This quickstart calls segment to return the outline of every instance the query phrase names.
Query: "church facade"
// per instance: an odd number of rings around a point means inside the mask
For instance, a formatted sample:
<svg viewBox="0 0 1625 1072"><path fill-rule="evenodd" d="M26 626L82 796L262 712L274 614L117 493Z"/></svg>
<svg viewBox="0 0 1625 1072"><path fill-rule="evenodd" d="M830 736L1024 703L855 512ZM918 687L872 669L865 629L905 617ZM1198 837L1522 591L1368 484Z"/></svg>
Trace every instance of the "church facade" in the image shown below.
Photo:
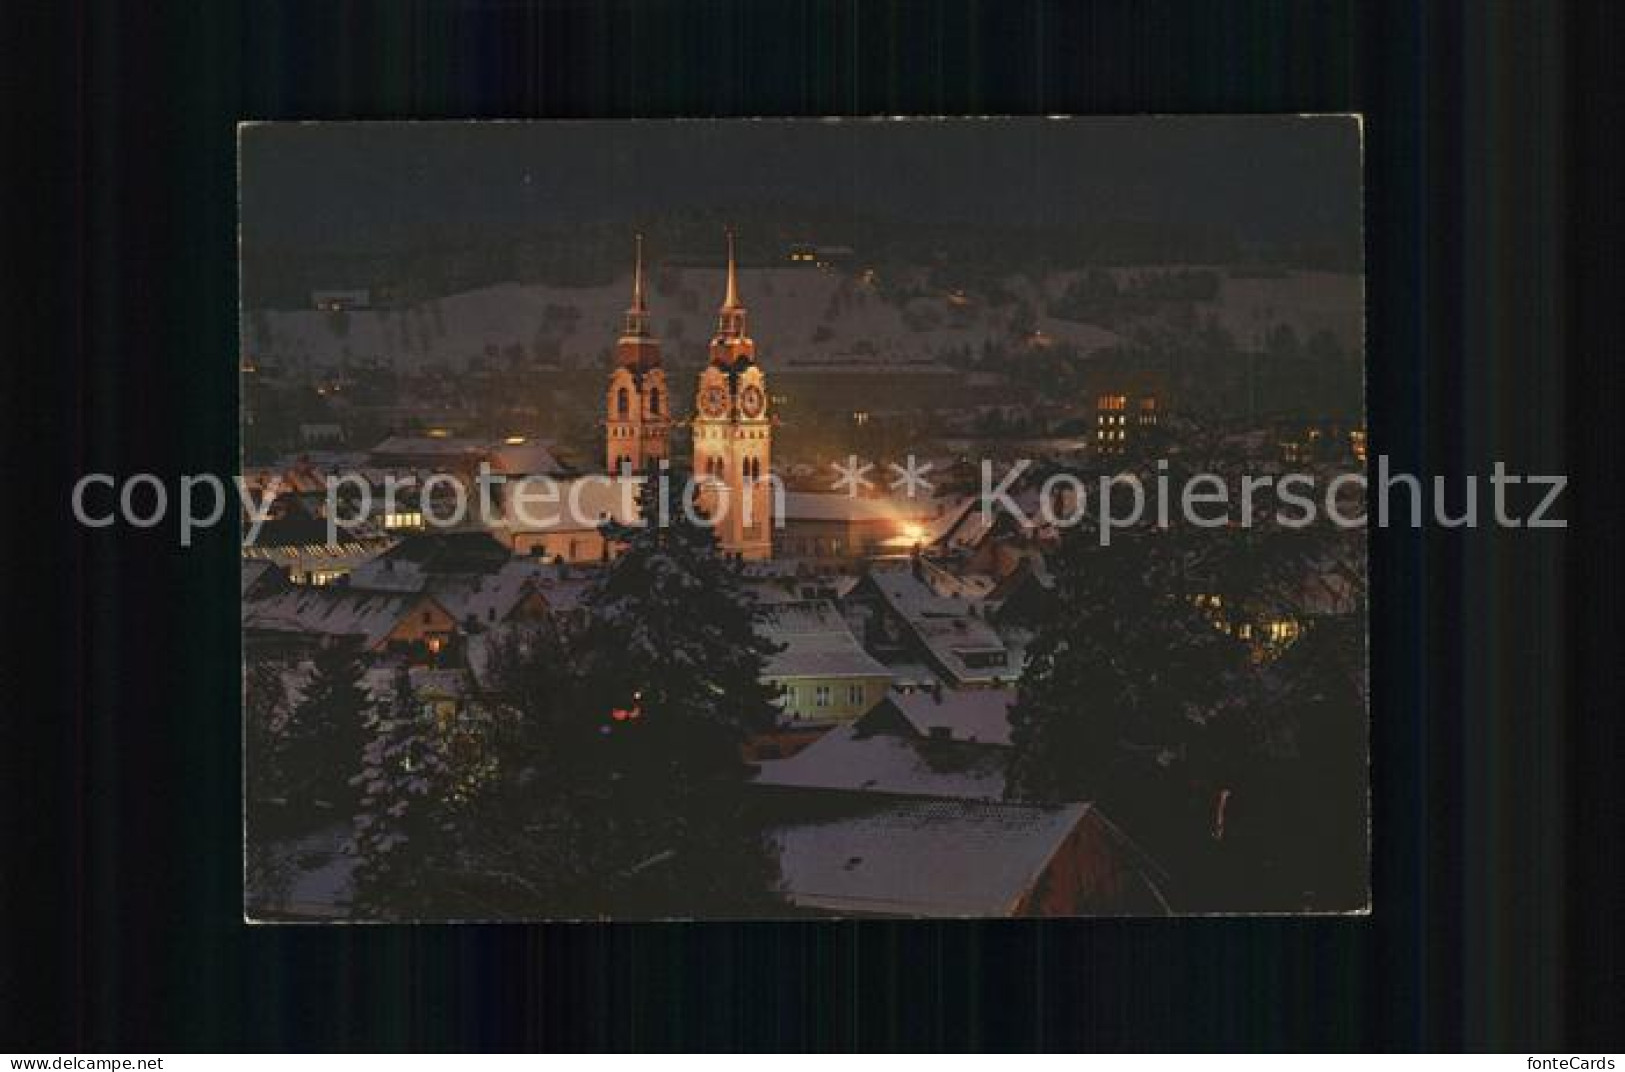
<svg viewBox="0 0 1625 1072"><path fill-rule="evenodd" d="M691 430L693 476L701 510L713 520L717 541L724 551L752 561L771 558L773 546L772 418L765 374L757 359L756 345L748 330L747 311L739 295L733 238L729 233L725 291L707 361L697 380ZM644 292L640 238L633 284L633 297L617 344L606 397L605 442L606 469L613 475L635 475L670 459L670 439L673 422L659 345L650 332Z"/></svg>
<svg viewBox="0 0 1625 1072"><path fill-rule="evenodd" d="M616 342L606 398L605 468L612 476L638 472L669 458L671 425L670 402L659 342L651 333L643 282L641 234L637 240L632 300L626 312L620 337Z"/></svg>

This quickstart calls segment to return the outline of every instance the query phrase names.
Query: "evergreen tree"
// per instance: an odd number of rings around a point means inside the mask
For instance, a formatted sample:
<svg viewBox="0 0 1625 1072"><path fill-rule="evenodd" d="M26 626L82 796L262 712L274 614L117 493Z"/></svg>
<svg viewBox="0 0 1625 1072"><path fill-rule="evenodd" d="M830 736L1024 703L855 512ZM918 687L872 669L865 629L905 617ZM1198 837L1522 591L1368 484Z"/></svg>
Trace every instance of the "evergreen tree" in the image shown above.
<svg viewBox="0 0 1625 1072"><path fill-rule="evenodd" d="M747 735L773 726L775 694L761 679L772 645L754 630L754 601L741 582L741 565L720 552L709 527L686 519L673 482L649 475L640 493L641 525L606 524L605 536L625 550L588 593L589 622L575 644L580 664L579 711L596 738L574 786L596 829L591 869L602 892L601 912L624 915L749 914L767 908L775 870L746 806L745 787L749 772L740 750Z"/></svg>
<svg viewBox="0 0 1625 1072"><path fill-rule="evenodd" d="M281 877L271 850L274 840L281 835L286 820L284 806L288 796L283 752L290 712L289 699L284 681L285 663L251 658L244 667L244 761L243 784L246 829L245 850L247 891L251 899L262 902L272 894Z"/></svg>
<svg viewBox="0 0 1625 1072"><path fill-rule="evenodd" d="M584 791L601 780L591 765L602 748L601 723L579 700L579 685L568 647L552 622L506 626L492 636L488 676L502 709L491 743L495 759L494 775L475 800L478 816L470 822L465 840L471 863L464 876L470 895L499 916L578 918L600 914L600 885L593 870L599 836L595 820L582 807L592 796Z"/></svg>
<svg viewBox="0 0 1625 1072"><path fill-rule="evenodd" d="M244 792L251 806L275 798L285 798L287 793L283 752L291 711L284 675L288 669L283 662L252 658L244 666L244 728L245 752Z"/></svg>
<svg viewBox="0 0 1625 1072"><path fill-rule="evenodd" d="M1068 529L1053 560L1054 587L1040 607L1036 631L1011 717L1014 756L1010 789L1014 795L1041 800L1098 800L1124 802L1135 796L1136 782L1198 752L1215 738L1209 727L1232 712L1233 699L1247 670L1245 648L1218 628L1196 599L1203 591L1189 576L1187 547L1174 533L1149 530L1116 533L1105 547L1090 526Z"/></svg>
<svg viewBox="0 0 1625 1072"><path fill-rule="evenodd" d="M465 802L451 736L425 711L404 666L395 673L390 707L370 721L371 736L362 751L360 772L351 779L360 796L349 850L360 859L355 875L355 904L366 914L388 918L417 918L460 914L456 896L446 891L456 886L456 819Z"/></svg>
<svg viewBox="0 0 1625 1072"><path fill-rule="evenodd" d="M1310 622L1300 638L1260 674L1257 703L1271 712L1281 746L1264 771L1267 775L1253 794L1267 803L1251 808L1253 818L1238 829L1256 828L1254 857L1262 857L1266 866L1252 869L1254 875L1274 879L1263 892L1274 897L1274 908L1350 911L1367 905L1369 894L1367 855L1362 849L1368 842L1368 710L1366 685L1364 614L1356 614Z"/></svg>
<svg viewBox="0 0 1625 1072"><path fill-rule="evenodd" d="M311 659L311 670L301 702L295 707L289 722L282 752L290 812L312 825L352 815L357 796L350 780L357 771L362 746L367 738L367 718L370 701L362 682L364 666L354 645L333 642L317 649Z"/></svg>

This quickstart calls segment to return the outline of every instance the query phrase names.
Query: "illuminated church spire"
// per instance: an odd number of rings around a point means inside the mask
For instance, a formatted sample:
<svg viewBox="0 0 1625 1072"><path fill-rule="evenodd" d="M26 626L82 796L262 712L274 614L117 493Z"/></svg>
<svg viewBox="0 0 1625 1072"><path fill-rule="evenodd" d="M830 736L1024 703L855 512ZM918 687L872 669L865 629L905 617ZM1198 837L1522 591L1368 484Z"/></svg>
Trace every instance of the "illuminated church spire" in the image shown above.
<svg viewBox="0 0 1625 1072"><path fill-rule="evenodd" d="M739 339L745 336L745 318L746 310L739 297L738 292L733 233L730 229L727 233L728 253L725 295L718 315L717 339Z"/></svg>
<svg viewBox="0 0 1625 1072"><path fill-rule="evenodd" d="M649 335L647 306L644 298L642 248L642 234L638 233L635 242L635 262L631 303L626 311L624 323L623 338L643 338Z"/></svg>

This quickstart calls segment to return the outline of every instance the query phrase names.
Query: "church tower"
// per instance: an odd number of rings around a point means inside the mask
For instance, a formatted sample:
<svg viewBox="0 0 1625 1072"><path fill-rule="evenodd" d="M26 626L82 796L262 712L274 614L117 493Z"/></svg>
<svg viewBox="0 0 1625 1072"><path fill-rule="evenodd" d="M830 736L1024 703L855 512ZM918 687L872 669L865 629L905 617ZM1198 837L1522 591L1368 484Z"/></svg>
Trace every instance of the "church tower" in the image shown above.
<svg viewBox="0 0 1625 1072"><path fill-rule="evenodd" d="M721 548L748 560L771 558L774 500L770 478L772 430L765 377L756 360L755 346L747 330L746 309L739 297L732 232L729 233L725 294L709 349L709 362L699 376L692 430L694 476L700 487L700 505L715 521L715 533Z"/></svg>
<svg viewBox="0 0 1625 1072"><path fill-rule="evenodd" d="M669 457L670 421L669 397L659 344L650 331L648 312L644 294L642 235L637 236L631 303L625 314L622 331L615 345L614 360L606 397L606 468L609 473L638 472Z"/></svg>

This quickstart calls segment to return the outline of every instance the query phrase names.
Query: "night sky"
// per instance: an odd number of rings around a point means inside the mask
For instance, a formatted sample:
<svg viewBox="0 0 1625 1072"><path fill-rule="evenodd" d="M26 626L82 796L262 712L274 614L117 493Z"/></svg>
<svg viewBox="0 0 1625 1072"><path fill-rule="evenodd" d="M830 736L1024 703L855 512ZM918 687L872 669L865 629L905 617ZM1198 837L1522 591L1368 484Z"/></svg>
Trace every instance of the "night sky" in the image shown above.
<svg viewBox="0 0 1625 1072"><path fill-rule="evenodd" d="M1360 212L1360 131L1353 117L1250 117L900 121L685 121L510 123L269 124L243 128L242 203L245 236L275 235L279 242L345 243L358 251L395 248L426 222L441 226L508 224L553 227L767 203L813 207L899 221L1031 224L1154 219L1231 228L1243 241L1357 241Z"/></svg>

